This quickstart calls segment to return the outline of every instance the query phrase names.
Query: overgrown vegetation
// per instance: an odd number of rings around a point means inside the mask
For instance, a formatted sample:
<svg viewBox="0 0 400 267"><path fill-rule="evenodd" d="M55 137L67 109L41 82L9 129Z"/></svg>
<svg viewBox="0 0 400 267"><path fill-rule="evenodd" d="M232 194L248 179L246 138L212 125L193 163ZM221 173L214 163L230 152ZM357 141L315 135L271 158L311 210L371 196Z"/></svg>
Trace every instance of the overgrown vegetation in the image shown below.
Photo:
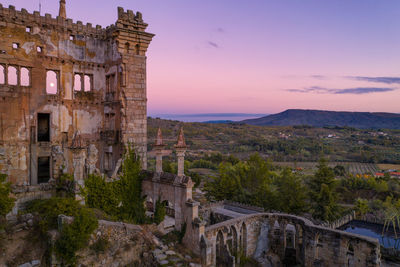
<svg viewBox="0 0 400 267"><path fill-rule="evenodd" d="M154 214L154 218L153 220L157 225L161 223L164 219L166 214L166 207L165 202L162 202L159 198L156 202L155 210Z"/></svg>
<svg viewBox="0 0 400 267"><path fill-rule="evenodd" d="M58 216L61 214L68 216L72 216L74 218L72 223L63 225L60 235L60 237L56 242L54 248L53 248L58 258L67 266L75 265L76 261L76 252L80 249L86 246L87 243L91 234L98 226L98 222L93 212L89 209L81 205L75 200L71 198L57 198L41 200L34 200L28 204L27 211L39 216L39 228L43 236L46 237L49 230L56 229L58 228Z"/></svg>
<svg viewBox="0 0 400 267"><path fill-rule="evenodd" d="M99 209L103 211L107 214L117 219L139 224L147 222L145 214L144 198L141 195L141 186L143 178L141 172L141 163L139 158L133 149L128 148L122 167L122 173L119 180L108 182L102 177L98 175L90 175L85 181L85 187L82 191L86 202L89 207Z"/></svg>
<svg viewBox="0 0 400 267"><path fill-rule="evenodd" d="M11 184L7 182L6 181L7 175L5 174L1 174L0 172L0 218L5 216L11 211L14 204L15 199L14 199L10 196L11 190Z"/></svg>

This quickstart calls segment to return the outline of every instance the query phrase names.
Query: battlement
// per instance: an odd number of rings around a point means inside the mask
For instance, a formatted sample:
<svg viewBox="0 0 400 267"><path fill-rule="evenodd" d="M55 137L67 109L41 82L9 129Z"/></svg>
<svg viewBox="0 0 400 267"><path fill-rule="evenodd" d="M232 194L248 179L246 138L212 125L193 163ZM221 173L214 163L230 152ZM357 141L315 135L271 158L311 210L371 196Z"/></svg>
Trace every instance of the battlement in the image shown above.
<svg viewBox="0 0 400 267"><path fill-rule="evenodd" d="M52 15L47 13L43 16L37 11L30 13L23 7L20 11L16 10L15 6L11 5L7 8L0 3L0 22L5 22L18 24L27 26L36 26L40 28L46 27L47 28L54 28L61 32L70 32L75 34L104 36L118 27L119 28L124 28L128 30L144 31L148 25L143 22L142 15L139 11L135 14L129 9L126 13L122 7L118 7L118 20L116 23L104 28L100 25L93 26L92 23L83 24L82 20L74 23L72 19L65 19L62 17L58 16L54 18ZM127 27L127 24L134 25L134 27Z"/></svg>

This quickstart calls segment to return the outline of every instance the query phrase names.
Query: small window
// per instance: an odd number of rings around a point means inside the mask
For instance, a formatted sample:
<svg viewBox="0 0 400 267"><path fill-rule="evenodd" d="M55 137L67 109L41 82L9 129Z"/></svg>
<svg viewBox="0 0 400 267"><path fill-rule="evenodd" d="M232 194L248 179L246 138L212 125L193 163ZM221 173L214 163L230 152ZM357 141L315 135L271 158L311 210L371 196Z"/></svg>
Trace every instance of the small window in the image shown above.
<svg viewBox="0 0 400 267"><path fill-rule="evenodd" d="M42 53L43 52L43 48L41 46L37 46L37 51L38 53Z"/></svg>
<svg viewBox="0 0 400 267"><path fill-rule="evenodd" d="M4 50L0 50L0 54L6 54L6 51Z"/></svg>
<svg viewBox="0 0 400 267"><path fill-rule="evenodd" d="M46 82L46 93L49 94L57 94L58 88L58 80L57 73L54 71L47 71Z"/></svg>
<svg viewBox="0 0 400 267"><path fill-rule="evenodd" d="M28 27L30 26L26 27L26 31L27 33L31 33L32 31L32 27Z"/></svg>
<svg viewBox="0 0 400 267"><path fill-rule="evenodd" d="M50 157L38 157L38 182L39 184L43 183L47 183L50 179Z"/></svg>
<svg viewBox="0 0 400 267"><path fill-rule="evenodd" d="M74 35L70 35L69 38L69 40L73 41L74 39L75 41L75 36Z"/></svg>
<svg viewBox="0 0 400 267"><path fill-rule="evenodd" d="M38 131L37 136L38 142L49 142L50 140L50 114L46 113L38 113Z"/></svg>
<svg viewBox="0 0 400 267"><path fill-rule="evenodd" d="M21 78L20 83L21 81L21 86L30 86L30 73L29 69L28 69L24 67L22 67L21 70Z"/></svg>
<svg viewBox="0 0 400 267"><path fill-rule="evenodd" d="M9 66L8 69L8 84L11 85L17 85L18 83L18 81L17 68L13 66Z"/></svg>
<svg viewBox="0 0 400 267"><path fill-rule="evenodd" d="M3 65L0 65L0 84L5 84L5 69Z"/></svg>
<svg viewBox="0 0 400 267"><path fill-rule="evenodd" d="M130 48L130 44L127 42L125 45L125 52L128 53L129 53Z"/></svg>
<svg viewBox="0 0 400 267"><path fill-rule="evenodd" d="M75 74L74 77L74 91L81 91L82 89L82 80L81 82L82 76L79 74Z"/></svg>
<svg viewBox="0 0 400 267"><path fill-rule="evenodd" d="M18 49L19 47L19 43L13 43L12 45L13 49Z"/></svg>
<svg viewBox="0 0 400 267"><path fill-rule="evenodd" d="M84 91L87 92L92 90L92 81L91 76L87 75L85 75L84 78Z"/></svg>
<svg viewBox="0 0 400 267"><path fill-rule="evenodd" d="M141 45L137 44L135 46L135 54L138 55L140 54L140 46Z"/></svg>

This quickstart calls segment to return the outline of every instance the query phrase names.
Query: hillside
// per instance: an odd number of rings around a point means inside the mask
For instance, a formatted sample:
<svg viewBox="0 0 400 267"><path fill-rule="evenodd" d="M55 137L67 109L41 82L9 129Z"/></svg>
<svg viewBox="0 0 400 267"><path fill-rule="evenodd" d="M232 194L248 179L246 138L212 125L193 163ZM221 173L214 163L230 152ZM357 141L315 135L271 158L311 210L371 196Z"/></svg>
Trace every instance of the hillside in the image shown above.
<svg viewBox="0 0 400 267"><path fill-rule="evenodd" d="M184 127L186 142L189 147L189 155L196 158L205 153L216 152L233 155L245 160L250 154L257 152L274 161L297 162L316 162L322 157L333 162L389 163L400 164L400 130L364 130L348 127L332 127L320 128L309 126L257 126L245 124L233 123L220 124L185 122L148 118L148 151L152 150L158 127L162 129L164 140L168 144L168 149L172 149L176 141L180 127Z"/></svg>
<svg viewBox="0 0 400 267"><path fill-rule="evenodd" d="M400 114L388 113L351 112L340 112L330 111L310 110L290 109L280 113L271 115L270 115L256 119L252 119L241 121L244 123L252 125L267 126L282 126L307 125L316 127L335 126L345 126L363 129L400 129Z"/></svg>

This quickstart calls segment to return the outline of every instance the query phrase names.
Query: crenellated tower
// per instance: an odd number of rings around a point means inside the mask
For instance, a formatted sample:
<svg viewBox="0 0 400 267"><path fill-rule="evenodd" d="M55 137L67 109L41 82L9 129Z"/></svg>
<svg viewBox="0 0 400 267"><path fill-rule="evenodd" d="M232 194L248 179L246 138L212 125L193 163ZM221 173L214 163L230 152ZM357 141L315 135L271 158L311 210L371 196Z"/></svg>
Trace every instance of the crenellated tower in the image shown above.
<svg viewBox="0 0 400 267"><path fill-rule="evenodd" d="M147 169L147 97L146 74L146 53L150 43L154 35L145 31L148 25L143 20L142 15L139 11L135 14L131 9L126 12L120 6L118 9L118 18L112 33L121 56L120 97L121 105L121 132L122 140L125 145L130 144L134 145L142 160L142 164L143 169Z"/></svg>

